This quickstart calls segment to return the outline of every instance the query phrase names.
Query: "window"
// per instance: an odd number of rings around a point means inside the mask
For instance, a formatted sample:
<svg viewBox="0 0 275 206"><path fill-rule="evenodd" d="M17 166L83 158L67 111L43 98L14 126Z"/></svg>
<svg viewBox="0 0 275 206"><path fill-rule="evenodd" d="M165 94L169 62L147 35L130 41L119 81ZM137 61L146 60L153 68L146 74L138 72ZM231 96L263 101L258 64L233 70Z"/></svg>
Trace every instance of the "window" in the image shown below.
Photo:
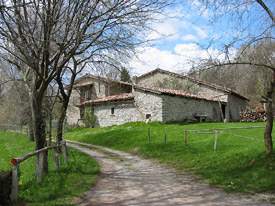
<svg viewBox="0 0 275 206"><path fill-rule="evenodd" d="M91 89L89 88L88 87L85 91L85 100L90 100L91 98Z"/></svg>
<svg viewBox="0 0 275 206"><path fill-rule="evenodd" d="M89 87L85 87L81 89L80 93L81 103L85 102L86 101L91 100L92 92L92 88L90 85Z"/></svg>
<svg viewBox="0 0 275 206"><path fill-rule="evenodd" d="M146 114L145 119L146 117L145 123L146 121L146 124L150 122L151 122L151 114Z"/></svg>
<svg viewBox="0 0 275 206"><path fill-rule="evenodd" d="M111 115L114 115L115 108L113 107L111 107Z"/></svg>

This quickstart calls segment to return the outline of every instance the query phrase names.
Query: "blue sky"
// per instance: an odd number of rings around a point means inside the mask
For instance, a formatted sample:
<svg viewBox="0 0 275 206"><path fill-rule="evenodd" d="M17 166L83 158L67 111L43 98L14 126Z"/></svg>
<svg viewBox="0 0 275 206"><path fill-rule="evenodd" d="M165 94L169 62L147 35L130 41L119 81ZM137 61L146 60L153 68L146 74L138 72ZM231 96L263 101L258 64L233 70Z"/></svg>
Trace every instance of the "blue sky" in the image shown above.
<svg viewBox="0 0 275 206"><path fill-rule="evenodd" d="M223 44L227 43L231 37L238 35L238 30L229 30L236 26L240 26L235 22L231 22L228 16L219 22L220 23L212 24L210 22L213 13L202 5L198 0L194 0L189 4L180 4L166 9L165 15L159 18L163 20L159 23L155 23L151 25L157 32L148 33L147 38L150 39L160 38L162 33L165 37L153 43L155 45L138 47L137 49L138 59L133 58L129 63L128 67L132 68L131 75L139 75L159 67L163 69L178 72L188 72L195 63L201 59L206 59L211 53L211 56L215 56L222 60L225 56L222 54L222 48ZM261 24L262 19L258 18L255 12L259 12L259 9L263 11L261 7L254 2L253 7L249 5L243 8L254 13L254 19L258 20ZM237 50L239 45L229 48L229 56L233 58ZM274 0L266 0L270 7L274 8ZM210 45L211 40L215 40L215 44L209 47L207 51L205 48ZM260 27L253 22L253 25ZM242 32L246 32L245 27Z"/></svg>
<svg viewBox="0 0 275 206"><path fill-rule="evenodd" d="M137 48L138 56L141 61L135 59L131 61L130 65L132 68L132 75L139 75L154 69L157 67L176 72L187 72L192 66L198 57L203 58L207 58L207 52L200 45L208 45L209 40L219 33L214 33L214 29L212 25L209 24L209 11L197 1L193 1L193 4L187 5L180 4L166 9L165 15L159 18L163 18L161 22L152 25L157 32L152 32L148 34L147 39L155 39L162 38L161 40L155 41L153 46L141 47ZM198 7L202 8L199 11ZM165 16L171 17L169 19ZM212 52L218 52L217 50Z"/></svg>

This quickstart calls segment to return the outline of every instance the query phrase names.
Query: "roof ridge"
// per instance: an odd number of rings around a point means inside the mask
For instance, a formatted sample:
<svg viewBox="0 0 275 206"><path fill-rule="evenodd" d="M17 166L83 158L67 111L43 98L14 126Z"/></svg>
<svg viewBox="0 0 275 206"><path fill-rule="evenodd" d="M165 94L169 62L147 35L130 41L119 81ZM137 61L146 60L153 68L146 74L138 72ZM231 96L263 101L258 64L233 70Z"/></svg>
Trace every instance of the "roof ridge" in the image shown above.
<svg viewBox="0 0 275 206"><path fill-rule="evenodd" d="M180 90L165 89L161 88L151 87L143 87L145 86L135 84L134 87L136 88L143 89L147 91L158 92L162 94L166 94L182 96L184 97L197 99L210 101L214 101L218 102L219 101L214 99L208 98L207 98L196 95Z"/></svg>
<svg viewBox="0 0 275 206"><path fill-rule="evenodd" d="M99 75L95 75L88 73L85 74L85 75L81 77L76 80L76 83L85 78L89 77L101 79L105 81L117 82L118 83L129 85L131 85L131 83L122 81L109 78L104 77Z"/></svg>
<svg viewBox="0 0 275 206"><path fill-rule="evenodd" d="M89 100L82 103L82 105L84 105L92 103L107 102L111 101L124 100L129 100L134 98L136 96L132 93L124 93L120 94L117 94L104 97L96 99Z"/></svg>
<svg viewBox="0 0 275 206"><path fill-rule="evenodd" d="M219 89L224 90L228 92L230 92L233 90L230 88L228 88L212 83L201 80L191 77L177 73L169 71L170 70L165 70L158 67L157 68L138 77L136 78L138 79L142 78L151 74L157 71L160 71L168 73L184 78L189 79L198 83L204 84L210 86L215 87Z"/></svg>

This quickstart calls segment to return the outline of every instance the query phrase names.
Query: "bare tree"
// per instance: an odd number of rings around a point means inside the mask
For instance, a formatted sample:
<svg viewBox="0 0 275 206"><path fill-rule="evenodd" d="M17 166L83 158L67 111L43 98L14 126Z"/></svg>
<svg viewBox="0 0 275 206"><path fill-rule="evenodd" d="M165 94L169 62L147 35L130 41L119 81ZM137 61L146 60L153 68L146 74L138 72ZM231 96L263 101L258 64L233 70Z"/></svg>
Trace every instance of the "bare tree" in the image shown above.
<svg viewBox="0 0 275 206"><path fill-rule="evenodd" d="M55 79L59 81L62 74L72 59L79 57L90 60L94 62L109 61L105 58L106 54L114 51L119 54L126 54L132 51L135 47L143 42L143 35L148 28L146 23L154 18L154 14L161 12L170 1L162 0L132 0L126 1L122 0L108 1L94 0L96 1L84 0L31 0L27 1L23 0L13 0L11 1L1 1L0 14L0 19L1 23L0 30L1 39L0 46L2 59L14 64L21 73L24 80L28 86L32 112L32 117L34 125L34 131L36 143L36 149L42 148L46 145L45 122L42 113L44 95L50 83ZM27 65L27 68L21 66L23 64ZM10 59L8 55L15 57Z"/></svg>
<svg viewBox="0 0 275 206"><path fill-rule="evenodd" d="M222 60L212 57L204 62L204 66L206 67L230 65L244 65L257 67L271 71L273 76L265 96L267 117L267 121L264 136L266 153L269 154L273 153L273 149L272 136L271 136L273 125L272 98L275 86L275 66L273 61L264 61L252 58L247 59L242 57L246 50L256 43L265 39L270 41L274 41L275 18L274 13L274 1L270 0L199 0L205 9L209 9L213 15L212 21L215 23L227 22L227 29L223 36L227 36L227 39L223 38L220 39L223 43L223 47L226 58ZM238 57L233 59L229 58L229 50L233 47L239 47L242 45L242 51ZM218 42L218 39L210 41L213 43Z"/></svg>
<svg viewBox="0 0 275 206"><path fill-rule="evenodd" d="M232 64L230 65L224 65L220 67L216 67L200 72L200 78L205 81L212 82L225 87L230 88L246 97L249 99L248 105L250 109L254 109L262 103L262 96L265 96L270 83L272 80L272 70L257 66L236 64ZM263 62L266 64L274 65L275 61L273 57L273 54L275 46L275 42L267 39L255 43L255 44L248 47L246 46L245 52L242 47L238 50L237 55L238 61L241 62L249 61L253 58L253 61L258 63Z"/></svg>

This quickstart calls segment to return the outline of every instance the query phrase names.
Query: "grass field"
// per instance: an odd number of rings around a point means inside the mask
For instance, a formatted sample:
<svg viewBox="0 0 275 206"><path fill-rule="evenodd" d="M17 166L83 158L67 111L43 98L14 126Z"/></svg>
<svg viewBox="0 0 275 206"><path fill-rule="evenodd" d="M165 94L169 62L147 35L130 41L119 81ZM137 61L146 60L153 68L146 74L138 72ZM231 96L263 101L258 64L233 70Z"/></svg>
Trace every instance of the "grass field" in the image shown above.
<svg viewBox="0 0 275 206"><path fill-rule="evenodd" d="M74 149L68 148L69 156L69 164L62 164L60 168L57 172L54 169L53 153L49 151L49 173L43 176L43 181L37 185L36 178L34 175L35 166L35 157L30 158L20 164L19 198L17 205L65 205L70 203L74 197L81 194L89 188L94 183L99 172L99 167L96 161L84 154ZM1 150L0 163L0 172L12 168L12 166L10 162L13 157L20 157L27 153L34 151L35 147L34 142L30 142L26 136L13 133L3 132L0 131L0 146Z"/></svg>
<svg viewBox="0 0 275 206"><path fill-rule="evenodd" d="M186 169L200 177L201 180L208 182L212 185L218 187L223 187L226 191L239 192L275 192L275 155L265 156L264 142L248 140L243 138L236 137L223 134L219 134L218 139L217 150L214 151L215 134L209 134L187 133L187 137L188 143L186 147L184 144L184 130L212 129L219 128L239 127L264 126L266 123L211 123L189 124L165 124L153 122L149 124L139 123L129 123L119 126L113 126L105 128L99 128L91 129L81 128L75 129L65 134L65 138L67 139L100 145L141 155L146 157L153 158L170 165L178 169ZM263 140L264 127L255 129L227 130L225 132L231 133ZM150 133L151 141L148 145L148 128L150 128ZM164 146L164 138L165 132L167 135L167 144Z"/></svg>

